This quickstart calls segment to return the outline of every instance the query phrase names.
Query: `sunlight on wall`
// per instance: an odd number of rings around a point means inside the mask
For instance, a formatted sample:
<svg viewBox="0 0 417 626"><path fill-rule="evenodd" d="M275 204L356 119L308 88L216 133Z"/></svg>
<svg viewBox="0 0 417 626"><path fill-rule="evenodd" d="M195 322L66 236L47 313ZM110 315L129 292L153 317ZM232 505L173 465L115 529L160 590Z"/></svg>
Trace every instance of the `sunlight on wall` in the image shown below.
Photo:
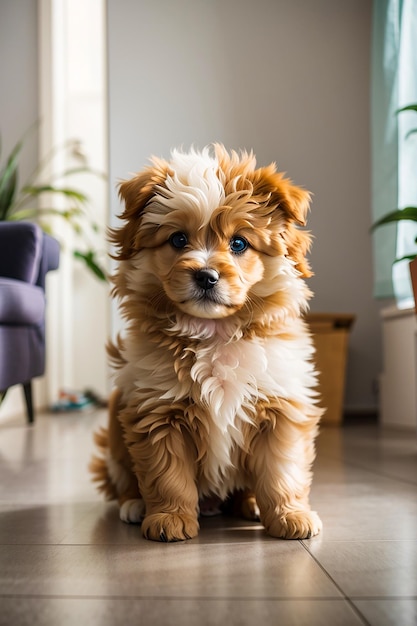
<svg viewBox="0 0 417 626"><path fill-rule="evenodd" d="M52 147L62 145L67 139L79 139L90 168L103 172L107 171L105 51L105 2L101 0L41 0L39 4L40 58L40 107L42 120L41 137L41 154L46 154ZM62 220L56 224L62 245L60 270L49 281L48 344L48 402L56 401L59 390L63 388L82 390L91 388L103 395L107 390L107 370L104 346L108 332L108 287L92 276L72 255L73 234ZM92 246L100 251L102 263L106 263L106 247L104 235L107 222L107 184L97 178L82 173L70 179L71 186L82 190L91 200L91 218L100 225L101 233L91 241ZM56 169L68 167L69 162L53 163Z"/></svg>

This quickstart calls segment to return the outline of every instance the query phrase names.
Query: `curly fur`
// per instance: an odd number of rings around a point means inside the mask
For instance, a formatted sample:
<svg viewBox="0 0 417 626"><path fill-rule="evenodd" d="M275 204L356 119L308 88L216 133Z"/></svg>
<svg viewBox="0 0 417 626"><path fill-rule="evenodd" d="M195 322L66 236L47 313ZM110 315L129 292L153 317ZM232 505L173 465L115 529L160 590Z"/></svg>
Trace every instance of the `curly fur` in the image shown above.
<svg viewBox="0 0 417 626"><path fill-rule="evenodd" d="M109 356L116 373L116 389L111 402L109 430L95 436L102 455L92 462L92 471L106 497L118 497L124 521L142 521L142 533L150 539L171 541L194 537L198 531L199 500L204 496L224 498L239 490L246 515L258 515L270 535L289 538L310 537L322 528L318 515L310 510L308 499L317 427L322 411L317 405L313 344L303 317L311 294L304 279L312 275L306 257L312 239L304 229L310 194L276 171L275 165L257 169L253 154L230 152L216 144L213 151L172 152L170 162L154 158L147 168L119 186L124 205L121 226L110 231L118 263L113 279L113 294L118 300L127 326L123 337L109 347ZM212 284L203 286L199 274L208 270ZM176 246L173 234L181 233L182 243ZM234 250L235 237L244 249Z"/></svg>

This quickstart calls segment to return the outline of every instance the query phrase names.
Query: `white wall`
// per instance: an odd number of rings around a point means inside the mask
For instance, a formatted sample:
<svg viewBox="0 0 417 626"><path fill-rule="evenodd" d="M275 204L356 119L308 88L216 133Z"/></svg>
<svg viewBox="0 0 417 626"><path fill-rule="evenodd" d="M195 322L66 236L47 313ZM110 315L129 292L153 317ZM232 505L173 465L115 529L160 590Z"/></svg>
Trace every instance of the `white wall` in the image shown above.
<svg viewBox="0 0 417 626"><path fill-rule="evenodd" d="M209 0L108 0L110 179L114 184L142 167L151 154L168 156L171 146L194 144L199 147L213 141L223 141L228 148L253 148L261 165L274 161L297 182L315 193L309 225L315 236L311 259L316 275L310 283L316 293L312 311L353 312L358 316L351 337L346 406L358 410L373 408L378 404L372 389L381 369L380 326L377 305L372 298L372 269L371 265L369 115L371 0ZM112 213L117 214L121 208L113 190ZM114 314L114 327L120 324Z"/></svg>
<svg viewBox="0 0 417 626"><path fill-rule="evenodd" d="M2 0L0 4L0 128L2 143L1 157L2 161L15 144L38 118L38 88L37 55L38 44L37 37L37 0L19 0L19 2L9 2ZM35 132L27 142L21 161L21 181L25 179L35 166L37 157L37 138Z"/></svg>
<svg viewBox="0 0 417 626"><path fill-rule="evenodd" d="M39 15L41 50L40 61L40 89L41 115L44 121L41 130L41 154L47 154L57 146L62 146L69 140L78 140L89 167L98 172L106 173L107 161L105 56L105 0L39 0ZM65 183L81 191L89 198L88 219L82 223L83 237L77 241L73 230L62 220L55 220L54 230L61 242L60 268L57 276L52 277L49 298L52 303L47 329L49 352L48 382L49 402L56 400L60 389L93 390L104 396L108 390L108 371L105 344L108 335L109 307L108 284L99 281L79 261L74 261L73 250L78 247L84 251L87 243L97 252L101 265L107 266L107 249L105 234L108 218L108 184L101 177L80 174L66 179ZM78 165L68 153L60 153L62 159L54 161L53 174ZM97 235L88 226L88 220L97 223L101 228Z"/></svg>

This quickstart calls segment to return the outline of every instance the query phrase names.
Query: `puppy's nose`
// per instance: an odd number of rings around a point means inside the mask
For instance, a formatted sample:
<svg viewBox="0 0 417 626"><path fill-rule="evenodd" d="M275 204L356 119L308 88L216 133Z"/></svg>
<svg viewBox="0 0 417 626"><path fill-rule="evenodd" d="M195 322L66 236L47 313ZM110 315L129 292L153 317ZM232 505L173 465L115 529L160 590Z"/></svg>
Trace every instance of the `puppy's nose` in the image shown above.
<svg viewBox="0 0 417 626"><path fill-rule="evenodd" d="M194 277L196 282L198 286L205 290L209 290L215 287L219 279L219 274L215 269L206 268L208 269L203 269L196 271Z"/></svg>

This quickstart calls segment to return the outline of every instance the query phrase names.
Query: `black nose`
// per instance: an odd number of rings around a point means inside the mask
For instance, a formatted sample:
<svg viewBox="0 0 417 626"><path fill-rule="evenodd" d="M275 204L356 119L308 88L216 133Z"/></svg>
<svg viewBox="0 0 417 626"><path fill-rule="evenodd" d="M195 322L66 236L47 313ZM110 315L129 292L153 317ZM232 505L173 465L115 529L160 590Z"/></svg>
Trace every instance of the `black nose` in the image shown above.
<svg viewBox="0 0 417 626"><path fill-rule="evenodd" d="M205 290L209 290L215 287L219 279L219 274L216 270L212 269L203 269L196 271L194 277L196 282L198 286Z"/></svg>

